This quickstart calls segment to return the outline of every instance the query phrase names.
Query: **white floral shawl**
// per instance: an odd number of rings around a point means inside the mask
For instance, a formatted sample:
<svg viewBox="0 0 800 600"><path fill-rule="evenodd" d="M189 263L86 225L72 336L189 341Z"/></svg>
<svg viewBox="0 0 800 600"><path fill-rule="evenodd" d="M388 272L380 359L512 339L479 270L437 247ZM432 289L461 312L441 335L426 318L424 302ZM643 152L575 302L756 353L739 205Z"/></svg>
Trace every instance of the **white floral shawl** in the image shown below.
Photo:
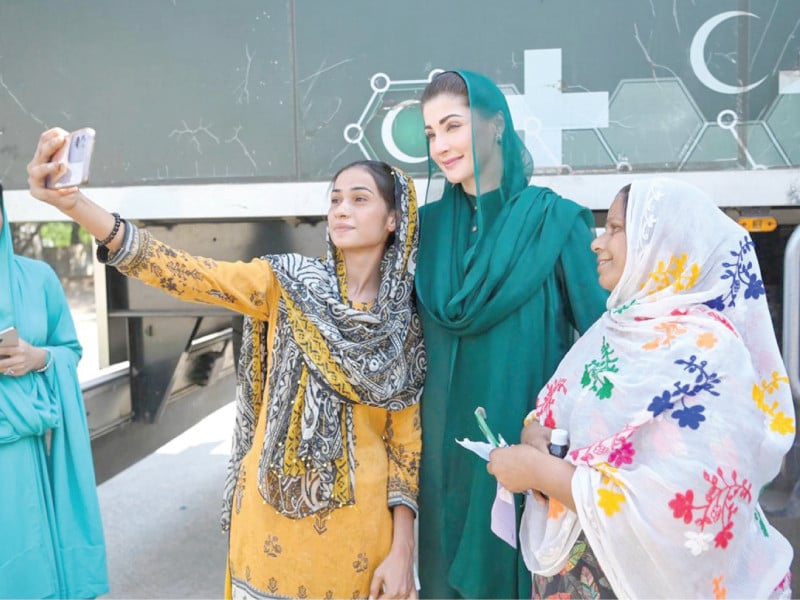
<svg viewBox="0 0 800 600"><path fill-rule="evenodd" d="M627 260L621 280L608 299L607 312L571 349L537 399L536 417L546 424L569 430L571 449L566 459L577 467L571 486L578 514L552 502L547 510L531 500L527 503L520 535L528 568L545 576L561 571L582 528L617 597L715 598L766 598L789 571L793 548L767 521L758 503L759 491L775 477L795 435L795 416L787 377L777 348L753 243L747 232L725 216L703 192L691 185L669 179L640 180L633 184L626 212Z"/></svg>

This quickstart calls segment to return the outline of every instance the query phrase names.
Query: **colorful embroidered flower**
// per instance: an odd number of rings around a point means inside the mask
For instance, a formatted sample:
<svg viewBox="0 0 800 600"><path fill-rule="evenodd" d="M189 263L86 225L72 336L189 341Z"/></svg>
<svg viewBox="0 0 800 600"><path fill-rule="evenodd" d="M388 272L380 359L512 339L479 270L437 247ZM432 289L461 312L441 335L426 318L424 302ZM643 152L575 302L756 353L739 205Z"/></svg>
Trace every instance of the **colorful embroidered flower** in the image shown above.
<svg viewBox="0 0 800 600"><path fill-rule="evenodd" d="M698 336L696 341L696 345L700 348L712 349L718 341L718 339L713 333L707 332Z"/></svg>
<svg viewBox="0 0 800 600"><path fill-rule="evenodd" d="M790 434L795 432L795 419L786 415L783 411L778 409L779 404L776 401L771 403L767 401L767 396L771 396L783 385L788 385L789 381L788 377L780 372L776 371L772 373L772 379L769 381L765 379L760 384L754 384L752 391L752 397L759 409L767 415L772 418L770 422L770 429L782 435Z"/></svg>
<svg viewBox="0 0 800 600"><path fill-rule="evenodd" d="M641 349L648 350L654 350L660 347L668 347L673 343L675 339L686 333L687 330L681 323L669 321L671 322L662 323L654 327L654 331L658 334L658 337L644 344Z"/></svg>
<svg viewBox="0 0 800 600"><path fill-rule="evenodd" d="M603 383L597 393L598 399L605 399L610 398L614 387L612 382L607 378L603 378Z"/></svg>
<svg viewBox="0 0 800 600"><path fill-rule="evenodd" d="M690 488L686 493L687 494L676 493L675 497L668 503L670 508L672 508L674 517L678 519L682 518L687 525L692 521L693 513L692 514L694 497L693 492Z"/></svg>
<svg viewBox="0 0 800 600"><path fill-rule="evenodd" d="M701 422L706 420L705 416L702 414L705 409L702 405L698 405L690 407L685 407L672 413L672 417L678 419L679 426L684 427L689 427L694 430L698 429Z"/></svg>
<svg viewBox="0 0 800 600"><path fill-rule="evenodd" d="M795 429L795 419L787 416L784 412L780 411L774 417L770 425L770 429L782 435L794 433Z"/></svg>
<svg viewBox="0 0 800 600"><path fill-rule="evenodd" d="M654 397L647 409L654 414L654 417L656 417L666 410L670 410L674 407L674 403L670 401L671 399L671 395L669 391L664 391L661 396Z"/></svg>
<svg viewBox="0 0 800 600"><path fill-rule="evenodd" d="M719 375L715 372L710 372L706 370L708 363L705 359L698 362L697 356L691 355L688 361L682 360L676 360L675 364L683 365L684 370L691 374L695 375L695 384L688 392L676 384L676 389L679 389L681 393L691 396L696 396L700 391L705 391L715 396L719 396L719 392L715 391L715 385L720 383Z"/></svg>
<svg viewBox="0 0 800 600"><path fill-rule="evenodd" d="M727 588L721 584L724 579L725 578L721 575L712 580L713 582L713 588L714 596L715 600L725 600L727 597Z"/></svg>
<svg viewBox="0 0 800 600"><path fill-rule="evenodd" d="M632 464L635 453L632 443L625 441L609 455L609 461L613 466L618 468L624 464Z"/></svg>
<svg viewBox="0 0 800 600"><path fill-rule="evenodd" d="M603 373L618 373L618 368L616 365L618 358L614 357L614 351L606 341L605 337L603 337L601 347L601 358L592 360L585 365L581 381L582 387L590 387L600 400L610 398L613 390L613 383Z"/></svg>
<svg viewBox="0 0 800 600"><path fill-rule="evenodd" d="M733 538L733 534L731 530L733 526L733 521L729 521L714 537L715 547L722 548L726 548L729 541Z"/></svg>
<svg viewBox="0 0 800 600"><path fill-rule="evenodd" d="M684 544L691 552L694 556L698 556L702 553L708 550L710 546L710 541L714 538L710 533L689 531L685 533L686 540Z"/></svg>
<svg viewBox="0 0 800 600"><path fill-rule="evenodd" d="M704 302L704 304L713 310L721 311L725 309L725 305L722 294L714 299Z"/></svg>
<svg viewBox="0 0 800 600"><path fill-rule="evenodd" d="M526 417L525 426L535 419L540 419L543 415L545 416L544 425L550 428L557 428L554 420L552 408L556 401L556 394L560 392L565 395L567 394L566 378L556 378L547 383L545 387L546 391L543 397L536 397L536 409Z"/></svg>
<svg viewBox="0 0 800 600"><path fill-rule="evenodd" d="M624 494L608 489L602 488L598 490L599 501L598 499L598 506L603 509L607 516L612 516L621 510L621 505L625 500Z"/></svg>
<svg viewBox="0 0 800 600"><path fill-rule="evenodd" d="M672 414L673 418L677 419L680 427L689 427L695 431L706 418L703 414L705 407L701 404L687 405L687 398L696 403L697 397L702 391L715 396L719 396L716 386L720 383L719 375L715 372L709 371L707 360L698 360L698 356L692 354L687 361L682 359L674 361L676 365L681 365L685 371L694 376L694 382L675 381L673 390L666 390L659 396L653 397L648 409L656 417L664 412L672 409L679 404L679 410L675 410Z"/></svg>
<svg viewBox="0 0 800 600"><path fill-rule="evenodd" d="M751 273L747 282L746 283L746 288L744 294L745 299L753 298L754 299L758 299L761 295L765 295L766 293L762 280L758 279L755 274Z"/></svg>
<svg viewBox="0 0 800 600"><path fill-rule="evenodd" d="M720 278L724 280L730 280L730 290L726 295L704 303L713 309L721 311L726 307L736 306L737 295L744 285L744 299L757 299L766 293L762 280L758 278L756 274L751 272L754 266L752 261L747 260L745 255L754 250L754 242L747 235L739 243L739 251L730 251L730 255L735 258L735 262L723 262L722 265L726 270Z"/></svg>
<svg viewBox="0 0 800 600"><path fill-rule="evenodd" d="M693 521L695 511L700 513L694 523L699 526L699 532L692 535L686 532L687 541L686 546L693 552L705 542L697 536L711 526L721 527L713 537L715 547L725 549L730 541L734 537L733 528L734 523L733 518L739 511L739 504L748 505L753 502L752 485L747 479L740 479L735 469L726 475L722 468L717 468L716 472L703 471L703 478L709 484L709 488L698 502L703 504L694 505L694 492L690 489L684 494L676 493L674 498L668 503L676 519L682 519L687 525Z"/></svg>
<svg viewBox="0 0 800 600"><path fill-rule="evenodd" d="M650 295L671 287L674 292L691 289L696 283L700 275L700 266L695 263L688 264L688 254L684 253L679 256L671 255L668 261L662 260L658 261L657 268L648 275L648 280L641 285L641 289L647 288L648 283L653 282L647 292Z"/></svg>

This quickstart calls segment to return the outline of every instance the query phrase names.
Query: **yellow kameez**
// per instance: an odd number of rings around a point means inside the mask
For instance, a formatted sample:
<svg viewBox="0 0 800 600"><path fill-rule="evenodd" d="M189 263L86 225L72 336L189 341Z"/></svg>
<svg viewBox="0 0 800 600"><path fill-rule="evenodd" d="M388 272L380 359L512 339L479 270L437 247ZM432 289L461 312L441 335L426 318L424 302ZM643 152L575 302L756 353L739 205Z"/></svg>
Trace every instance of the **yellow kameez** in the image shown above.
<svg viewBox="0 0 800 600"><path fill-rule="evenodd" d="M367 598L373 571L385 558L391 546L393 533L391 506L405 505L416 511L421 436L418 404L397 412L356 404L353 408L355 451L355 504L300 519L287 518L266 503L259 492L257 477L259 460L267 425L265 417L269 391L265 389L261 407L257 407L256 428L251 448L242 461L235 491L230 530L226 598ZM268 347L272 347L281 286L266 261L258 259L247 262L222 262L196 257L169 247L144 234L143 244L127 264L118 266L120 271L182 299L220 306L268 322Z"/></svg>

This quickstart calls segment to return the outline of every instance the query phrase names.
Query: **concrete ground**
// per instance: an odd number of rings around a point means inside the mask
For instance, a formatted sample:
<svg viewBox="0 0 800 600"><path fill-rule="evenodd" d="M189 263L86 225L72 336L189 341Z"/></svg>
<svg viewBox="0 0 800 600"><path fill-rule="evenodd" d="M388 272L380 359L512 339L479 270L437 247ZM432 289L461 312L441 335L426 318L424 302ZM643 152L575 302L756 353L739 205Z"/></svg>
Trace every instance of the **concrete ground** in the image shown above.
<svg viewBox="0 0 800 600"><path fill-rule="evenodd" d="M234 407L232 403L218 410L149 456L97 487L106 540L110 590L103 598L114 599L223 598L227 537L220 531L219 518L225 473L231 443L230 436L234 420ZM78 371L81 380L86 380L99 370L94 294L91 279L65 281L64 285L83 352Z"/></svg>
<svg viewBox="0 0 800 600"><path fill-rule="evenodd" d="M233 425L234 407L232 403L220 409L146 458L100 485L98 492L106 539L111 593L102 598L152 599L181 598L223 598L226 548L226 538L220 530L219 519L223 484L230 446L230 433Z"/></svg>

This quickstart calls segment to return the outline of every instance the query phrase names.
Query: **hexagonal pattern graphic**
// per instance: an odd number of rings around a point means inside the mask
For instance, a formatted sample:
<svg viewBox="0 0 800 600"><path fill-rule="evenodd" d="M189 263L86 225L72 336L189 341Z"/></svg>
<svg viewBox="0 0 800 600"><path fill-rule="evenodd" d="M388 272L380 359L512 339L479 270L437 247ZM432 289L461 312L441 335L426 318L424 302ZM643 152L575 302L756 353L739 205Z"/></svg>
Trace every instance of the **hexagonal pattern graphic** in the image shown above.
<svg viewBox="0 0 800 600"><path fill-rule="evenodd" d="M347 142L358 146L365 157L384 161L400 166L412 174L427 173L427 150L422 116L418 99L431 77L439 71L431 71L428 79L393 81L384 73L377 73L371 77L370 83L373 93L357 121L346 126L343 132L344 137Z"/></svg>
<svg viewBox="0 0 800 600"><path fill-rule="evenodd" d="M695 136L705 123L701 113L680 80L676 78L663 78L659 79L633 80L622 81L615 91L610 101L609 114L609 127L600 132L618 163L629 163L637 167L664 169L677 168Z"/></svg>
<svg viewBox="0 0 800 600"><path fill-rule="evenodd" d="M687 154L681 169L688 165L695 169L711 170L720 169L760 169L774 167L787 166L787 160L778 149L771 132L764 122L747 122L736 126L735 128L717 123L707 125L699 135Z"/></svg>
<svg viewBox="0 0 800 600"><path fill-rule="evenodd" d="M777 97L765 120L783 152L792 165L800 165L800 93L791 93L789 94L782 94Z"/></svg>
<svg viewBox="0 0 800 600"><path fill-rule="evenodd" d="M607 170L616 168L617 164L609 148L602 137L599 129L586 129L584 130L571 130L563 132L563 155L564 163L572 170Z"/></svg>
<svg viewBox="0 0 800 600"><path fill-rule="evenodd" d="M766 119L739 124L732 109L723 110L714 122L706 121L680 79L676 78L622 80L609 100L609 128L576 129L563 131L563 160L565 168L570 171L725 169L754 169L800 165L800 128L797 123L800 112L800 92L781 91L768 111ZM426 79L393 81L385 73L376 73L370 80L372 93L359 119L344 128L343 135L348 143L357 145L364 156L397 164L413 175L427 175L427 150L418 98L431 77L439 71L434 69ZM519 96L519 92L514 84L499 84L500 89L509 97Z"/></svg>

